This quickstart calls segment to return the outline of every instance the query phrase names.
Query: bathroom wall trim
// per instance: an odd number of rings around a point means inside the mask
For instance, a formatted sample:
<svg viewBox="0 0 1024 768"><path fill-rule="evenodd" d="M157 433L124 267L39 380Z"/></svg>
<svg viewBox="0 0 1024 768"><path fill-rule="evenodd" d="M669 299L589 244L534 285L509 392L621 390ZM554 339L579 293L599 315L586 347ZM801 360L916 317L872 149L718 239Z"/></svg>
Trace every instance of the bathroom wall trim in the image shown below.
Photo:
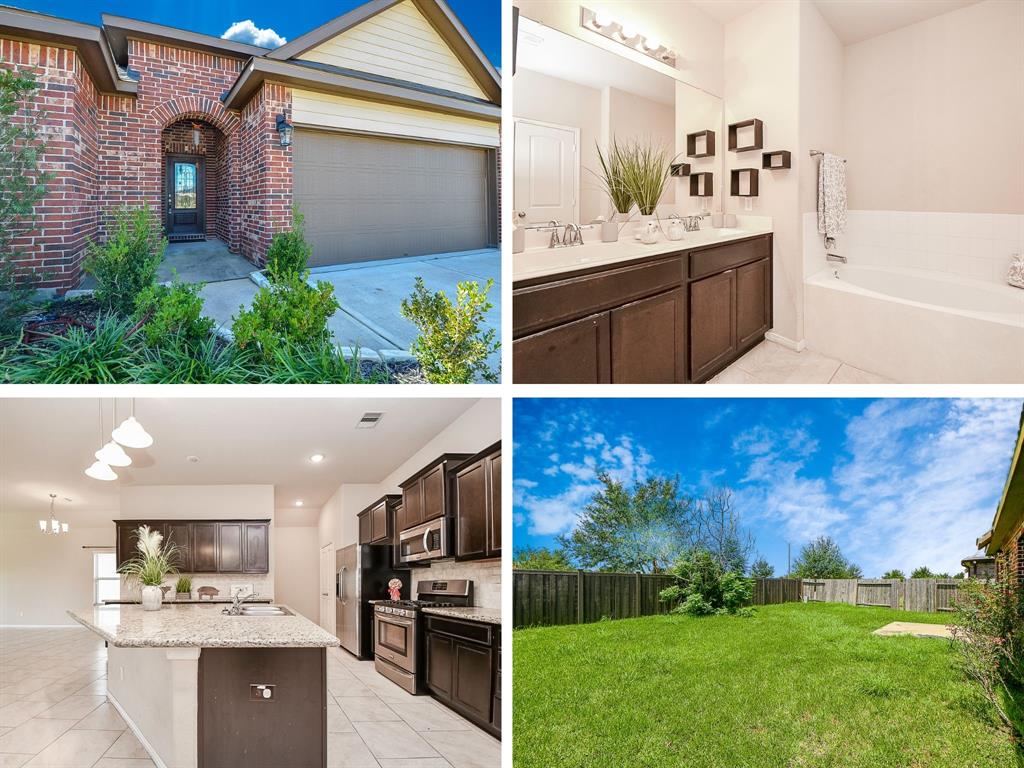
<svg viewBox="0 0 1024 768"><path fill-rule="evenodd" d="M765 340L773 342L797 352L802 352L806 347L806 339L793 340L774 331L768 331L765 335Z"/></svg>

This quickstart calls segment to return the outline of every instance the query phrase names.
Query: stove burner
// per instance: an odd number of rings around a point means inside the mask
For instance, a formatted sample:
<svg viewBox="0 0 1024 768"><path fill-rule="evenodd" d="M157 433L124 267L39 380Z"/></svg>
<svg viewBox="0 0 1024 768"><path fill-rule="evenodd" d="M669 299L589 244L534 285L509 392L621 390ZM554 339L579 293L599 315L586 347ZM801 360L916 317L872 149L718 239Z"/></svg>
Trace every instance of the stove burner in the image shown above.
<svg viewBox="0 0 1024 768"><path fill-rule="evenodd" d="M419 600L401 600L395 601L389 600L379 601L378 605L382 605L390 607L394 607L412 609L416 609L424 607L454 607L455 604L451 602Z"/></svg>

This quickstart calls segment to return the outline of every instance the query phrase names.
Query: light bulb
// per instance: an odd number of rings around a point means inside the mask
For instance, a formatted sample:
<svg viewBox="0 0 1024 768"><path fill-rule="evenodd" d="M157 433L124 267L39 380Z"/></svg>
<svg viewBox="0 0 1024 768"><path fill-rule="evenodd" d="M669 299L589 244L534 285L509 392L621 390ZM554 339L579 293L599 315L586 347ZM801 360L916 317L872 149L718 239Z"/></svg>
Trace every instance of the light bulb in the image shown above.
<svg viewBox="0 0 1024 768"><path fill-rule="evenodd" d="M38 521L39 527L41 532L46 533L47 529L47 521L42 519Z"/></svg>
<svg viewBox="0 0 1024 768"><path fill-rule="evenodd" d="M96 459L110 466L119 467L126 467L132 464L132 458L126 454L121 446L112 440L106 443L101 449L95 452Z"/></svg>
<svg viewBox="0 0 1024 768"><path fill-rule="evenodd" d="M657 38L652 37L648 37L644 39L643 44L644 49L651 52L659 50L662 46L660 42Z"/></svg>
<svg viewBox="0 0 1024 768"><path fill-rule="evenodd" d="M607 12L599 11L595 13L594 20L594 25L599 28L605 28L611 26L615 22Z"/></svg>
<svg viewBox="0 0 1024 768"><path fill-rule="evenodd" d="M56 534L60 532L60 526L59 522L55 519L51 519L50 523L51 527L52 533Z"/></svg>
<svg viewBox="0 0 1024 768"><path fill-rule="evenodd" d="M86 475L94 479L105 481L112 481L117 479L117 474L106 464L101 461L97 460L90 467L85 470Z"/></svg>
<svg viewBox="0 0 1024 768"><path fill-rule="evenodd" d="M61 524L63 533L69 533L69 524L65 522Z"/></svg>
<svg viewBox="0 0 1024 768"><path fill-rule="evenodd" d="M112 432L112 436L115 441L121 445L130 448L135 448L140 449L150 447L153 443L153 439L132 415L122 422L120 426Z"/></svg>
<svg viewBox="0 0 1024 768"><path fill-rule="evenodd" d="M637 37L637 31L633 27L623 24L621 27L619 34L623 41L627 41L632 40Z"/></svg>

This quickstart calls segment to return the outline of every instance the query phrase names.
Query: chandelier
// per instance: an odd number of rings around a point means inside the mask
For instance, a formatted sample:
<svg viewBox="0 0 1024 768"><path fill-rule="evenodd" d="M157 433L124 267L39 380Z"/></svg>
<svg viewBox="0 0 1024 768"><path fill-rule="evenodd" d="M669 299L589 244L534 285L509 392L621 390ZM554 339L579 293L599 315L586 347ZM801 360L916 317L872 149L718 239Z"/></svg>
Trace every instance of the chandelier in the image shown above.
<svg viewBox="0 0 1024 768"><path fill-rule="evenodd" d="M38 521L40 530L44 535L57 535L69 533L69 524L66 522L59 522L56 518L54 508L56 494L50 492L50 520L41 519Z"/></svg>

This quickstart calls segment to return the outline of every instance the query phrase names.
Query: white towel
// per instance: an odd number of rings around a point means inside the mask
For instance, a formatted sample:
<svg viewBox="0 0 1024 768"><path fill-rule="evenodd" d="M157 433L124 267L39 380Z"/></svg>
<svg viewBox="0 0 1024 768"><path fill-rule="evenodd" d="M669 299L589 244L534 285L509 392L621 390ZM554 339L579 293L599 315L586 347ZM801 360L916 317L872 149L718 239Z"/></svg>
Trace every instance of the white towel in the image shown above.
<svg viewBox="0 0 1024 768"><path fill-rule="evenodd" d="M845 161L841 157L824 152L820 162L818 177L818 232L830 239L845 232L847 216L847 197L845 171Z"/></svg>

